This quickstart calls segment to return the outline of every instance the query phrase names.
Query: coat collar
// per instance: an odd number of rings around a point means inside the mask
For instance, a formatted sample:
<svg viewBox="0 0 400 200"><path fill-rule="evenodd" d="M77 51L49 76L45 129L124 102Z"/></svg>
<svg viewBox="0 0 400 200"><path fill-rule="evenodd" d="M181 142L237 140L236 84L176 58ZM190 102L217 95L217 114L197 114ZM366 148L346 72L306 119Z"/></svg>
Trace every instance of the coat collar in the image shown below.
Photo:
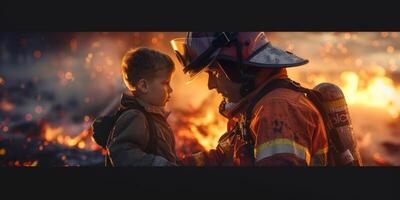
<svg viewBox="0 0 400 200"><path fill-rule="evenodd" d="M146 112L158 114L164 117L165 118L167 118L171 112L165 110L165 108L161 106L156 106L149 104L137 97L136 96L125 93L123 93L121 99L121 105L124 106L129 106L129 104L137 104L141 106L145 109Z"/></svg>

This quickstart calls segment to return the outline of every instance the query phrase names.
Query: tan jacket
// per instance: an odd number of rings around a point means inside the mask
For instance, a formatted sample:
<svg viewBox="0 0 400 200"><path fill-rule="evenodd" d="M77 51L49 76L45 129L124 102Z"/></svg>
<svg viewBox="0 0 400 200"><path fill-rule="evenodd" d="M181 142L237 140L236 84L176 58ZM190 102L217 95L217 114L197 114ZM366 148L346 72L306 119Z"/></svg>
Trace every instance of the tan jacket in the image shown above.
<svg viewBox="0 0 400 200"><path fill-rule="evenodd" d="M130 109L122 113L122 114L115 123L114 130L110 138L107 146L108 156L112 166L171 166L176 165L177 159L175 149L175 139L172 131L166 120L169 113L165 112L162 108L151 106L130 95L123 94L121 101L121 106L129 107L131 105L137 105L142 106L149 115L155 127L156 132L154 138L155 142L153 144L149 144L150 140L150 134L155 134L150 131L148 122L145 115L140 111L136 109ZM146 152L147 145L157 145L153 148L155 152Z"/></svg>

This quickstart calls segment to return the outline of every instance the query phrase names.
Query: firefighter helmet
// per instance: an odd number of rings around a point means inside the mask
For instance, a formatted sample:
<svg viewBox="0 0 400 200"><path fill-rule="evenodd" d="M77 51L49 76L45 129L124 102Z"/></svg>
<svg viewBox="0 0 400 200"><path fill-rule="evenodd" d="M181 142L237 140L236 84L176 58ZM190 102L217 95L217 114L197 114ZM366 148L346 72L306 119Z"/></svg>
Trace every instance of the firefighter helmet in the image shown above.
<svg viewBox="0 0 400 200"><path fill-rule="evenodd" d="M282 50L271 45L271 44L264 32L188 32L186 38L177 38L171 41L172 47L178 59L184 68L183 71L193 77L205 69L216 60L219 61L239 63L238 67L248 66L274 68L291 67L303 65L309 62L307 60L299 57L290 52ZM232 65L220 65L227 75L232 74Z"/></svg>

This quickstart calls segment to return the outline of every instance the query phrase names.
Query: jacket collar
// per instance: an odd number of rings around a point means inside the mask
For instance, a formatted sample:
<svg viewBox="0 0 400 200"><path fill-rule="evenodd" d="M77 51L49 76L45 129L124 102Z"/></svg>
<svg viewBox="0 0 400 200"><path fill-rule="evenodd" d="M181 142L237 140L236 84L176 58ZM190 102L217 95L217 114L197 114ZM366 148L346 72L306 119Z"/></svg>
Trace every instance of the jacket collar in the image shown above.
<svg viewBox="0 0 400 200"><path fill-rule="evenodd" d="M146 112L158 114L164 117L165 118L167 118L171 112L165 110L165 108L161 106L156 106L149 104L145 102L139 98L133 95L127 94L128 93L123 93L121 99L121 105L124 106L128 106L131 104L137 104L144 108Z"/></svg>

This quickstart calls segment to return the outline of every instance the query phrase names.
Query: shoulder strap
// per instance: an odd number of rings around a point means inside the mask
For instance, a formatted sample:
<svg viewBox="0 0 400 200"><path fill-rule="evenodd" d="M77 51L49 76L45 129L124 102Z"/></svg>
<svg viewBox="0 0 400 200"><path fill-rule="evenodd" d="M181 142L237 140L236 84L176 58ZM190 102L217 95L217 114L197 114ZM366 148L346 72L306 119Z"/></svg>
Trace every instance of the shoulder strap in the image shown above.
<svg viewBox="0 0 400 200"><path fill-rule="evenodd" d="M288 78L284 79L277 79L272 81L263 87L255 96L251 101L246 111L245 115L245 119L249 121L251 117L254 107L260 99L270 92L278 88L283 88L296 89L301 86L297 83Z"/></svg>
<svg viewBox="0 0 400 200"><path fill-rule="evenodd" d="M157 129L154 123L154 119L152 118L151 114L145 111L143 111L143 113L145 116L149 126L149 141L144 151L148 153L152 153L155 154L156 152L157 142L156 138L157 134Z"/></svg>
<svg viewBox="0 0 400 200"><path fill-rule="evenodd" d="M148 153L155 153L157 144L156 145L157 141L156 138L157 130L153 120L151 114L146 111L142 106L138 105L131 105L128 107L120 107L116 113L114 115L114 124L122 114L126 111L133 109L139 110L142 114L143 113L149 126L149 141L144 151Z"/></svg>
<svg viewBox="0 0 400 200"><path fill-rule="evenodd" d="M242 129L243 133L242 134L245 140L248 144L249 152L253 159L255 158L254 151L254 145L255 141L253 139L250 134L251 133L250 126L250 120L252 115L252 111L257 102L263 97L270 92L276 89L281 87L282 85L286 83L286 79L277 79L272 81L263 87L255 96L251 101L248 107L247 108L244 118L244 128Z"/></svg>

